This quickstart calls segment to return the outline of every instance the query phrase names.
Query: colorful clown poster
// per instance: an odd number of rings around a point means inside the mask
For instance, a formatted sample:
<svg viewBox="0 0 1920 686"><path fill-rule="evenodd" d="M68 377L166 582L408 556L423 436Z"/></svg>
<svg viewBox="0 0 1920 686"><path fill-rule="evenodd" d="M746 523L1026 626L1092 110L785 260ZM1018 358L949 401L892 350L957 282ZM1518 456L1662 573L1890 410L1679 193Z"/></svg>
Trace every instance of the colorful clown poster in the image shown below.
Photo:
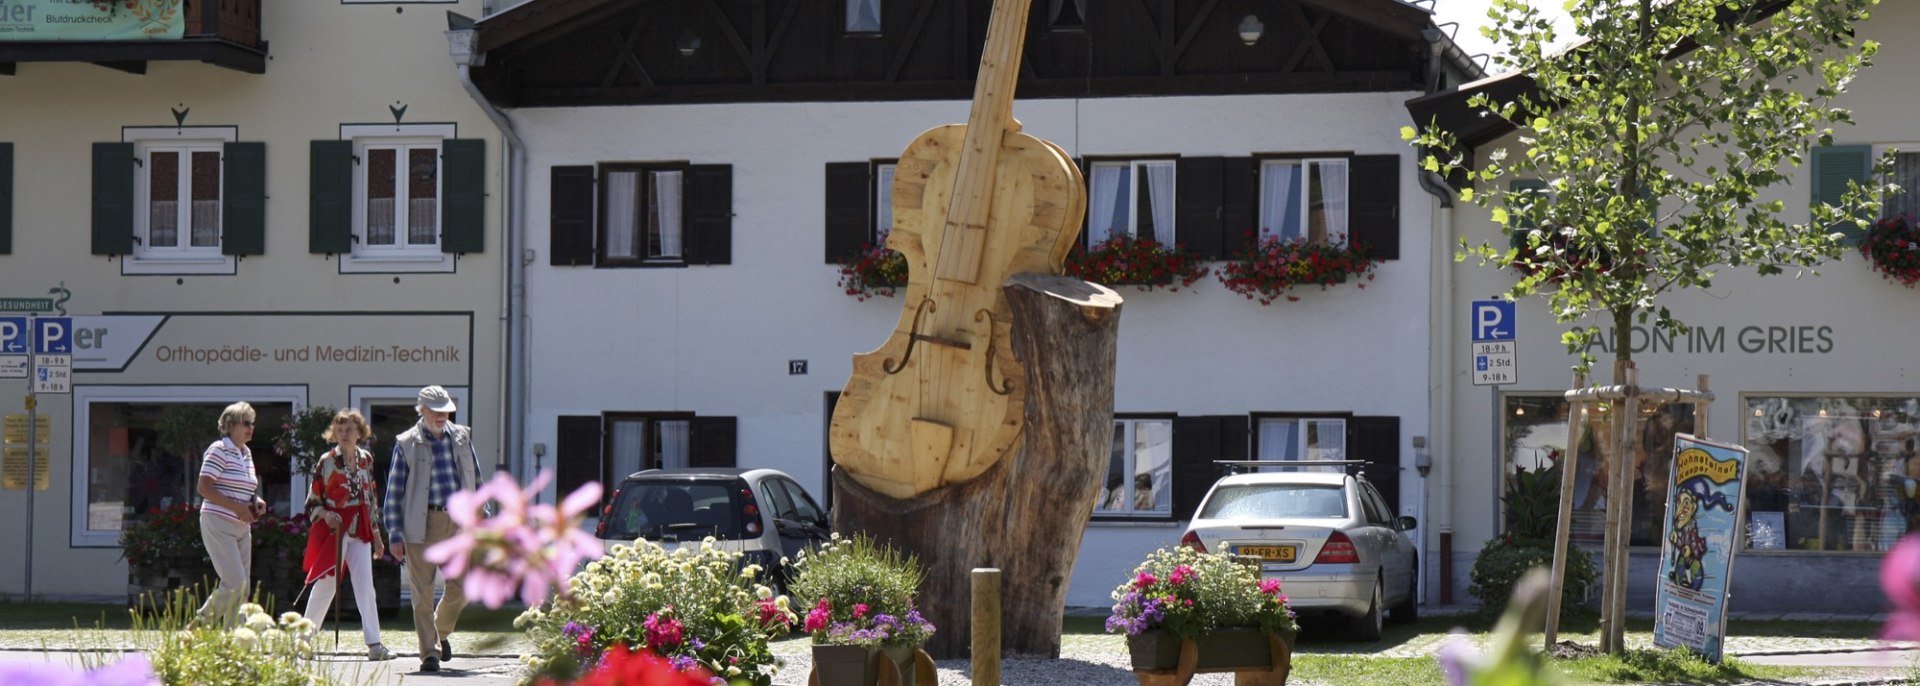
<svg viewBox="0 0 1920 686"><path fill-rule="evenodd" d="M1733 556L1738 548L1747 450L1743 447L1710 442L1685 434L1677 434L1669 486L1655 609L1655 644L1667 647L1685 646L1717 662L1722 658L1727 600Z"/></svg>

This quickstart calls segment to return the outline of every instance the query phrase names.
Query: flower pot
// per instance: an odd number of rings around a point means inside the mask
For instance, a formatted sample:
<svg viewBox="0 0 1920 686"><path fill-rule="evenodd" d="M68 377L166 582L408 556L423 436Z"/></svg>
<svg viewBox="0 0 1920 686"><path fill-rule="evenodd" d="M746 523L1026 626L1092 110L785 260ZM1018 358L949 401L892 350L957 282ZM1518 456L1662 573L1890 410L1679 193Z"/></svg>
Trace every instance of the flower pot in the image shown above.
<svg viewBox="0 0 1920 686"><path fill-rule="evenodd" d="M1251 627L1232 627L1219 629L1184 641L1164 632L1152 631L1127 637L1133 668L1143 685L1184 684L1196 673L1234 672L1241 675L1236 683L1283 686L1290 667L1290 646L1286 638Z"/></svg>
<svg viewBox="0 0 1920 686"><path fill-rule="evenodd" d="M876 647L848 645L812 645L813 677L809 682L815 686L873 686L877 684L898 684L902 686L914 686L921 672L920 665L924 660L926 674L932 674L932 663L918 647L907 645Z"/></svg>

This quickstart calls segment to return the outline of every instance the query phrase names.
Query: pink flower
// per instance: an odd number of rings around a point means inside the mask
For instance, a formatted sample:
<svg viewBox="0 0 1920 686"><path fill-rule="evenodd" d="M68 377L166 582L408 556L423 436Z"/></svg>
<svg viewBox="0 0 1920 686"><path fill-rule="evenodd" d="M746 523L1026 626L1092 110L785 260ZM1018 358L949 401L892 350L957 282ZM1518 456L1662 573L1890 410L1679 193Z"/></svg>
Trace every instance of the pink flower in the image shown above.
<svg viewBox="0 0 1920 686"><path fill-rule="evenodd" d="M809 632L824 631L828 626L831 619L831 609L830 602L823 598L818 603L808 614L804 621L803 628Z"/></svg>
<svg viewBox="0 0 1920 686"><path fill-rule="evenodd" d="M643 625L645 629L648 646L657 651L662 651L680 644L683 638L684 625L678 620L670 617L662 617L658 612L648 616Z"/></svg>
<svg viewBox="0 0 1920 686"><path fill-rule="evenodd" d="M1884 594L1894 606L1881 633L1882 640L1920 640L1920 535L1909 535L1902 538L1885 556L1880 571L1880 583Z"/></svg>
<svg viewBox="0 0 1920 686"><path fill-rule="evenodd" d="M1281 587L1281 581L1278 579L1266 579L1260 582L1259 586L1260 592L1270 595L1275 595L1279 594Z"/></svg>
<svg viewBox="0 0 1920 686"><path fill-rule="evenodd" d="M1141 572L1136 576L1135 583L1137 588L1144 589L1149 587L1158 581L1157 577L1148 572Z"/></svg>
<svg viewBox="0 0 1920 686"><path fill-rule="evenodd" d="M1169 582L1175 585L1181 585L1193 577L1193 569L1188 565L1177 565L1170 575Z"/></svg>
<svg viewBox="0 0 1920 686"><path fill-rule="evenodd" d="M857 619L864 618L870 609L867 604L858 603L853 606L853 617Z"/></svg>
<svg viewBox="0 0 1920 686"><path fill-rule="evenodd" d="M552 479L551 471L542 471L527 488L522 488L503 472L477 489L455 493L449 498L448 514L459 526L458 534L425 550L422 558L439 566L447 578L459 578L468 597L491 608L499 608L518 591L521 600L535 606L552 594L568 597L568 580L581 562L604 555L604 545L580 528L587 510L600 499L601 487L591 481L567 496L560 506L530 504L534 496ZM499 508L496 514L487 517L484 510L490 502Z"/></svg>

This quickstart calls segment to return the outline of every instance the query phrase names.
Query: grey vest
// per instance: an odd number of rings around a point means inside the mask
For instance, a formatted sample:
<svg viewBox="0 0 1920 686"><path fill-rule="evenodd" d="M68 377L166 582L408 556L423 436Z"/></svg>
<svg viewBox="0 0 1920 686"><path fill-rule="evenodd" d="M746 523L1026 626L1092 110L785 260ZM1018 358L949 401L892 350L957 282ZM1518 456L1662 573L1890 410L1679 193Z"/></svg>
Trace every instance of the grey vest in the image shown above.
<svg viewBox="0 0 1920 686"><path fill-rule="evenodd" d="M396 437L396 459L406 459L409 472L405 492L400 494L389 493L389 499L396 495L401 498L403 534L408 544L424 543L427 536L427 517L434 453L421 424L417 423L413 427ZM448 423L444 432L451 438L450 449L460 490L470 490L477 487L470 428Z"/></svg>

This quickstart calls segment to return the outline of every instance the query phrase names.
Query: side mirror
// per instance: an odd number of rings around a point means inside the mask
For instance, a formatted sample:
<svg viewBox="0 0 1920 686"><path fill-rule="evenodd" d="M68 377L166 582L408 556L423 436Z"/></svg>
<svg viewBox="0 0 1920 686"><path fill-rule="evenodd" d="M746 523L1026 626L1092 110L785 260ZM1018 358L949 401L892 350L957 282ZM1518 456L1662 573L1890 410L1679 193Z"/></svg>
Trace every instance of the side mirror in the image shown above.
<svg viewBox="0 0 1920 686"><path fill-rule="evenodd" d="M1402 516L1397 519L1397 530L1402 531L1411 530L1417 528L1417 521L1415 517L1409 516Z"/></svg>

